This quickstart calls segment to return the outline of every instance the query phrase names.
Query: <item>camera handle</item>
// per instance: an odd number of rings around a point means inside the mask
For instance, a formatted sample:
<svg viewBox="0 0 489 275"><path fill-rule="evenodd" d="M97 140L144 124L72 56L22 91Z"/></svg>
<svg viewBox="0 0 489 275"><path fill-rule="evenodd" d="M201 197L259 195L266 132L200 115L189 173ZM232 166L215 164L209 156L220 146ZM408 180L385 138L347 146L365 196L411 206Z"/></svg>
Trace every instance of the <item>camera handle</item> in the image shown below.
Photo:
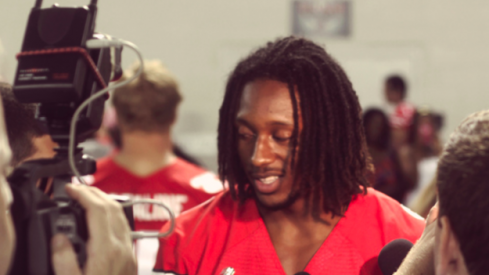
<svg viewBox="0 0 489 275"><path fill-rule="evenodd" d="M141 200L131 201L120 204L124 207L131 207L136 204L150 204L159 206L165 208L169 215L170 226L168 230L166 232L160 233L149 232L139 231L132 231L131 234L131 238L134 240L146 238L161 238L165 237L169 235L174 231L175 225L175 217L173 212L168 206L163 203L156 200L148 199L143 199Z"/></svg>
<svg viewBox="0 0 489 275"><path fill-rule="evenodd" d="M40 9L42 6L43 0L36 0L34 7L34 9ZM91 0L89 5L94 7L96 6L98 1L96 0Z"/></svg>
<svg viewBox="0 0 489 275"><path fill-rule="evenodd" d="M80 263L85 262L84 243L88 237L82 208L72 201L64 190L64 186L71 181L72 172L65 153L59 152L53 159L42 159L25 162L14 170L8 179L15 201L11 210L17 236L24 236L21 238L17 238L16 249L13 263L9 274L36 274L40 271L44 271L48 274L52 274L52 270L50 258L50 238L53 232L66 229L74 246L78 253ZM75 162L80 172L84 174L91 174L95 169L95 161L85 157L79 151L75 158ZM37 182L44 178L53 178L53 200L36 187Z"/></svg>

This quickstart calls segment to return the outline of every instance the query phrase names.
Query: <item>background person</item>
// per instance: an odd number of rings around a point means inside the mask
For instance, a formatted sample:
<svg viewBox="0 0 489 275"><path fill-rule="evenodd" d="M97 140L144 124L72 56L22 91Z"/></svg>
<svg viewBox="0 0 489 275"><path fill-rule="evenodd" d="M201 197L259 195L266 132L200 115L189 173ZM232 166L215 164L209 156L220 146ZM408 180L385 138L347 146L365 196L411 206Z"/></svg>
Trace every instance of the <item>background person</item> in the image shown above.
<svg viewBox="0 0 489 275"><path fill-rule="evenodd" d="M397 153L393 148L391 144L391 131L388 119L382 110L375 108L370 108L365 111L363 115L363 122L368 150L374 166L374 172L371 180L373 188L393 198L403 204L406 195L410 188L408 179L406 177L400 163Z"/></svg>
<svg viewBox="0 0 489 275"><path fill-rule="evenodd" d="M93 185L108 193L123 194L135 199L154 199L162 202L169 206L177 216L182 212L207 200L223 189L223 185L215 175L176 156L173 152L172 129L177 117L177 108L182 98L176 80L160 61L149 61L144 63L144 71L137 79L122 87L115 90L112 97L114 106L116 111L117 123L120 133L121 149L110 156L97 161L97 171L93 176L94 181ZM157 232L169 218L168 212L160 207L154 207L146 204L134 206L135 230L153 231ZM142 239L137 242L136 250L138 254L139 274L149 274L153 268L159 241L155 239ZM138 71L139 65L135 64L130 70L126 71L122 79L126 79Z"/></svg>
<svg viewBox="0 0 489 275"><path fill-rule="evenodd" d="M384 94L386 102L386 111L389 117L392 131L392 145L397 149L404 144L408 142L409 134L409 129L413 123L413 121L416 110L415 106L406 101L408 87L404 78L399 75L391 75L386 78L384 88Z"/></svg>
<svg viewBox="0 0 489 275"><path fill-rule="evenodd" d="M431 181L435 178L438 161L442 149L442 145L440 139L440 133L443 122L443 117L427 108L420 108L415 117L413 125L413 139L412 146L413 154L417 164L418 180L414 189L410 192L406 198L406 205L413 207L415 202L428 187Z"/></svg>
<svg viewBox="0 0 489 275"><path fill-rule="evenodd" d="M398 156L401 166L404 172L406 184L408 184L410 190L416 187L418 180L417 162L413 146L415 134L414 125L414 120L416 112L416 107L406 100L408 88L407 84L403 77L399 75L394 74L389 76L385 80L384 89L384 93L386 104L386 114L388 115L391 128L391 143Z"/></svg>
<svg viewBox="0 0 489 275"><path fill-rule="evenodd" d="M110 126L112 127L107 127L107 135L108 135L110 139L110 143L114 146L114 150L120 150L122 147L121 135L120 130L116 123ZM195 158L185 151L179 146L174 143L173 142L173 146L172 150L174 155L178 158L180 158L190 163L203 168L205 167Z"/></svg>

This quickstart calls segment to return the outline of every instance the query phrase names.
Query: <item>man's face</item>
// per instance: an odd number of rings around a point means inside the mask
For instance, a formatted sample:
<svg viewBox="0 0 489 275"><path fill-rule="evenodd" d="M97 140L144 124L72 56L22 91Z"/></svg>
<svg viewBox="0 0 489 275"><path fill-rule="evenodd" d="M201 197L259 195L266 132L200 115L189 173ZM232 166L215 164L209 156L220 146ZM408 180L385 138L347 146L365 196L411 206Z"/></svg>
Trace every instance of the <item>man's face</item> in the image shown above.
<svg viewBox="0 0 489 275"><path fill-rule="evenodd" d="M438 275L450 274L461 275L469 275L469 273L462 253L460 248L460 244L455 235L454 231L453 231L447 216L441 216L435 221L436 225L435 232L434 257L435 274Z"/></svg>
<svg viewBox="0 0 489 275"><path fill-rule="evenodd" d="M381 115L377 114L376 114L369 120L366 126L366 137L369 142L375 142L379 140L384 129L382 129L386 126L384 125L384 121Z"/></svg>
<svg viewBox="0 0 489 275"><path fill-rule="evenodd" d="M293 108L287 84L272 80L257 80L247 84L243 91L236 119L236 125L239 135L238 140L238 151L242 165L254 190L259 203L267 208L278 209L285 207L293 203L297 196L293 190L293 175L291 167L291 150L290 145L294 127ZM299 122L301 120L299 111ZM299 125L299 132L302 126Z"/></svg>
<svg viewBox="0 0 489 275"><path fill-rule="evenodd" d="M6 170L8 169L11 158L11 152L6 134L3 115L3 108L0 103L0 178L0 275L5 275L10 264L15 242L15 235L11 216L9 212L12 201L12 193L6 181Z"/></svg>
<svg viewBox="0 0 489 275"><path fill-rule="evenodd" d="M440 263L440 256L441 246L440 242L441 228L439 224L441 222L437 220L433 221L438 224L436 224L435 233L435 237L434 254L435 274L439 275L439 271L438 271Z"/></svg>

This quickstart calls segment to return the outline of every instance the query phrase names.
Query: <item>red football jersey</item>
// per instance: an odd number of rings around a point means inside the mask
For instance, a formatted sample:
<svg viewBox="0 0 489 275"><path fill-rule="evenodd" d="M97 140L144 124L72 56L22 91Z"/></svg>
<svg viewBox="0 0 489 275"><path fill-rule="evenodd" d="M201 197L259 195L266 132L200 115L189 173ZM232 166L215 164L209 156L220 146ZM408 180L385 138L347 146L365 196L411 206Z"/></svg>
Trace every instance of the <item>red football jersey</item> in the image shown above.
<svg viewBox="0 0 489 275"><path fill-rule="evenodd" d="M221 274L225 269L234 270L236 275L253 274L285 274L254 200L250 199L241 206L231 198L228 191L217 196L212 200L186 212L177 219L177 227L172 235L161 240L155 267L153 274ZM377 263L377 257L384 245L395 239L402 238L415 242L421 235L425 224L423 219L402 207L398 202L368 187L367 195L357 195L351 202L348 209L303 271L313 274L382 274Z"/></svg>
<svg viewBox="0 0 489 275"><path fill-rule="evenodd" d="M143 199L154 199L162 202L172 209L176 217L182 212L195 206L209 199L217 193L223 190L223 185L214 174L206 171L182 159L178 158L171 164L152 174L144 177L136 176L114 162L112 158L105 158L97 161L97 171L93 176L93 186L97 187L103 191L109 193L129 196L132 200ZM145 204L138 204L133 206L135 225L136 231L159 231L163 225L169 218L168 212L163 208ZM136 242L136 249L138 256L138 274L150 274L154 264L159 242L155 239L143 239Z"/></svg>

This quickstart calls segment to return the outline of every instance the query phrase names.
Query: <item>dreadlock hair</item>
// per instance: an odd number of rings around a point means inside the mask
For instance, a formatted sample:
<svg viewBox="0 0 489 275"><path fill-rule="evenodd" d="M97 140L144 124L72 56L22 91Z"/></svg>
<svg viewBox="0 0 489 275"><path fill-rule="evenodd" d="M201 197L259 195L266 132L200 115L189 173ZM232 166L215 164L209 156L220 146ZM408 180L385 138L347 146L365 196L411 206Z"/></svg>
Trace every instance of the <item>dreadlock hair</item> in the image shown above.
<svg viewBox="0 0 489 275"><path fill-rule="evenodd" d="M222 181L227 181L233 198L243 202L254 195L240 161L237 150L238 136L235 121L243 89L246 84L258 79L268 79L288 83L294 114L294 129L290 144L291 156L295 176L294 184L298 185L299 194L306 198L306 211L312 208L312 216L318 219L321 210L342 216L344 207L348 205L354 195L365 192L368 185L365 176L367 169L365 137L361 119L361 108L356 94L344 71L330 55L321 47L306 39L294 37L286 37L267 44L240 61L229 77L220 113L218 132L218 152L219 174ZM298 127L298 108L301 110L303 127L299 138Z"/></svg>

